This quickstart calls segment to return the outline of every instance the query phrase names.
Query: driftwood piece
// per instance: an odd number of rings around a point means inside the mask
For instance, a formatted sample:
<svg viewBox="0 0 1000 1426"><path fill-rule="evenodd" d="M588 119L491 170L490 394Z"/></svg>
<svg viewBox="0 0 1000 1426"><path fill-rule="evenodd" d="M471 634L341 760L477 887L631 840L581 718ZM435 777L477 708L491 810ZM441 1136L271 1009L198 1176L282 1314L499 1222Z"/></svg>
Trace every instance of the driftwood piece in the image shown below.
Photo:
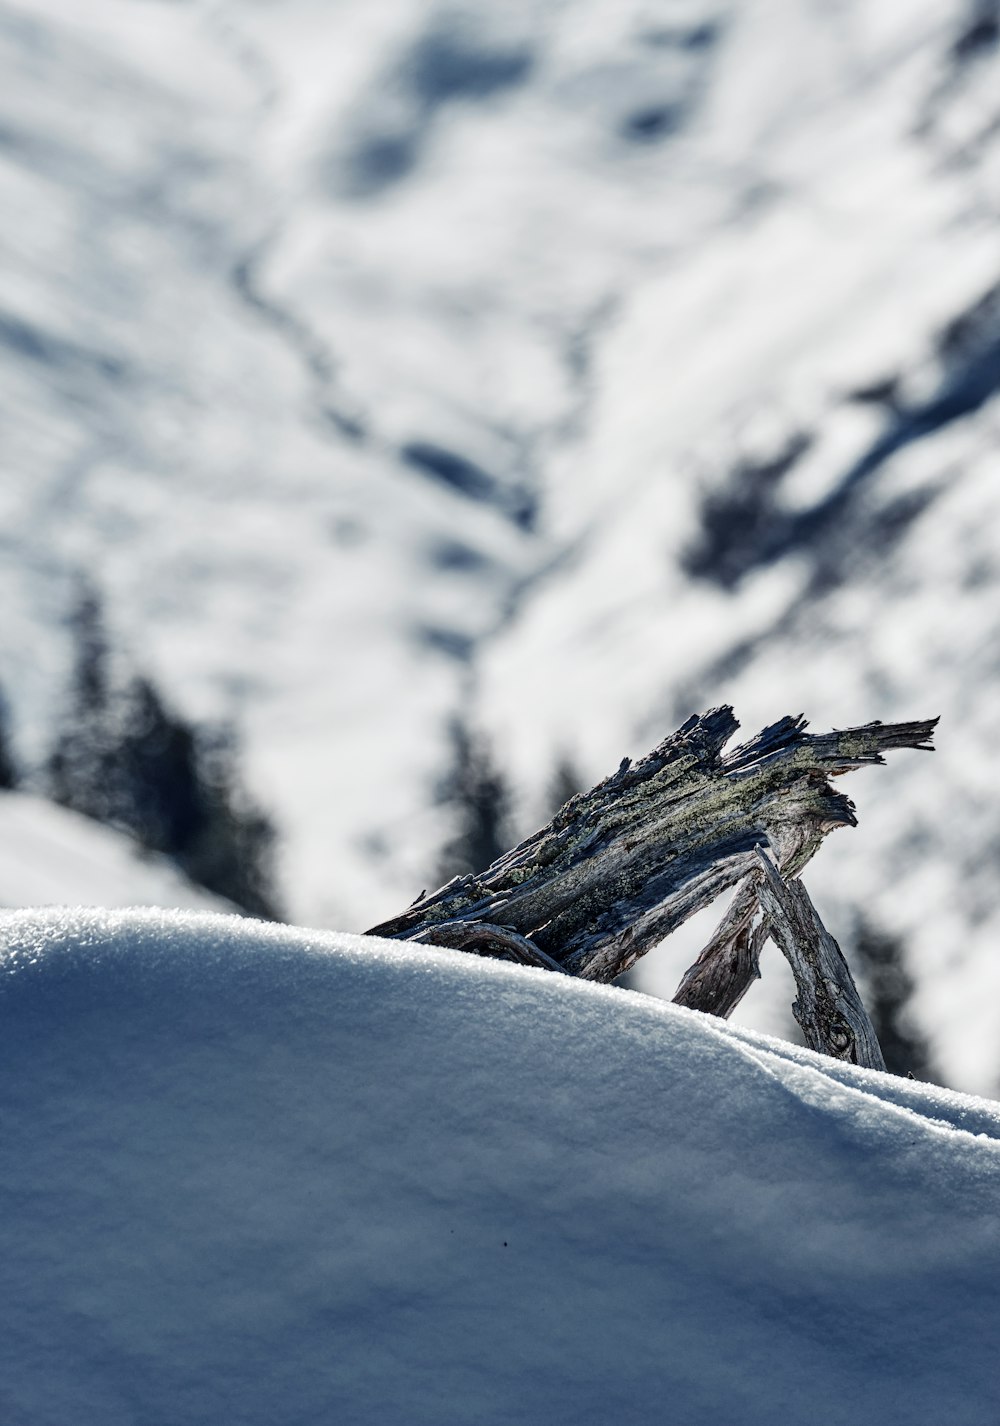
<svg viewBox="0 0 1000 1426"><path fill-rule="evenodd" d="M673 998L674 1003L726 1018L733 1012L755 979L760 977L759 962L760 953L770 933L770 923L760 904L758 896L759 873L754 869L740 885L725 915L696 961L685 974Z"/></svg>
<svg viewBox="0 0 1000 1426"><path fill-rule="evenodd" d="M797 997L791 1008L811 1049L869 1068L885 1070L885 1064L875 1031L839 946L822 923L802 882L796 879L784 881L768 857L759 851L762 875L755 892L770 923L770 934L790 963L796 981Z"/></svg>
<svg viewBox="0 0 1000 1426"><path fill-rule="evenodd" d="M512 960L521 964L532 965L564 974L564 968L530 941L509 927L502 927L483 921L473 920L445 922L423 929L404 938L439 947L458 949L493 958Z"/></svg>
<svg viewBox="0 0 1000 1426"><path fill-rule="evenodd" d="M616 773L589 792L572 798L547 825L477 875L460 877L418 900L399 916L371 928L370 935L433 942L434 934L456 936L455 922L477 927L468 949L522 960L537 952L536 964L554 963L571 974L597 981L612 981L687 918L741 880L756 883L761 873L756 849L769 848L785 877L797 874L832 828L856 823L852 802L831 787L828 778L883 760L882 753L899 748L927 748L937 719L899 724L875 723L820 735L807 734L804 718L785 718L726 754L723 749L739 726L730 707L721 707L691 718L636 765L625 759ZM752 980L761 941L750 924L751 908L746 923L729 925L727 954Z"/></svg>

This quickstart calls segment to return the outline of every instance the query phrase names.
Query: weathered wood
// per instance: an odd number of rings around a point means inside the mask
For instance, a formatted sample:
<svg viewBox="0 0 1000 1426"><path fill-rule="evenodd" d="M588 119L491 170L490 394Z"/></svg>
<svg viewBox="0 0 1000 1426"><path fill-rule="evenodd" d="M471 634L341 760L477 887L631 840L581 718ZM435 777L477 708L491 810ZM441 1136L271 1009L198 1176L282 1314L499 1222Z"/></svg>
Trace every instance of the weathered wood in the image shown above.
<svg viewBox="0 0 1000 1426"><path fill-rule="evenodd" d="M766 853L759 850L762 874L755 892L770 923L770 934L790 963L796 981L797 997L791 1008L811 1049L861 1066L881 1070L886 1068L875 1030L861 1000L846 961L836 941L824 927L803 884L795 878L785 882Z"/></svg>
<svg viewBox="0 0 1000 1426"><path fill-rule="evenodd" d="M427 941L446 924L474 923L480 928L470 946L488 954L510 954L511 944L481 934L482 924L523 937L533 951L573 975L610 982L690 916L739 881L760 876L757 848L769 848L785 875L795 875L834 827L856 824L852 802L832 788L827 779L884 760L881 753L898 748L927 748L937 719L893 725L878 723L820 735L807 734L803 718L785 718L727 754L722 750L738 726L729 706L691 718L635 766L626 758L616 773L591 791L572 798L545 827L501 857L480 875L459 877L417 901L401 915L370 929L373 935ZM761 937L732 926L729 958L753 969Z"/></svg>
<svg viewBox="0 0 1000 1426"><path fill-rule="evenodd" d="M565 974L561 965L543 952L529 940L508 927L503 927L482 921L451 921L425 928L403 939L418 940L424 944L463 950L492 958L510 960L520 964L530 965Z"/></svg>
<svg viewBox="0 0 1000 1426"><path fill-rule="evenodd" d="M760 906L757 890L760 876L755 870L743 880L725 915L696 961L685 974L673 998L674 1003L726 1018L732 1013L754 981L760 976L759 955L770 933L770 924Z"/></svg>

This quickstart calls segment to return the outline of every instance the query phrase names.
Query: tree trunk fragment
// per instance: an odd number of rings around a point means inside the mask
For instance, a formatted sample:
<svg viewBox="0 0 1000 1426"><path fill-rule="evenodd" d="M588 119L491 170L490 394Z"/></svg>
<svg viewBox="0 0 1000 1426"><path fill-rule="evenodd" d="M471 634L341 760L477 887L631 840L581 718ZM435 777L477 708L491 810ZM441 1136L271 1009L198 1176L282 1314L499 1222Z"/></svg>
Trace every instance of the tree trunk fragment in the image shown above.
<svg viewBox="0 0 1000 1426"><path fill-rule="evenodd" d="M881 1070L886 1068L877 1036L838 944L823 925L802 882L796 879L784 881L765 852L758 853L763 873L756 893L769 920L771 935L788 960L796 980L797 998L791 1007L810 1048L861 1066Z"/></svg>
<svg viewBox="0 0 1000 1426"><path fill-rule="evenodd" d="M758 849L768 849L786 877L795 876L834 827L856 825L853 803L827 781L859 767L883 762L883 752L903 748L929 748L936 719L897 724L874 723L824 734L808 734L804 718L784 718L729 752L722 751L739 726L729 706L691 717L636 765L626 758L615 773L589 792L572 797L547 825L495 861L478 876L459 876L368 933L386 937L458 945L463 935L456 923L469 925L464 946L477 952L557 968L585 979L611 982L691 915L741 880L745 886L706 951L682 982L680 1003L728 1015L754 978L763 937L759 886L763 885Z"/></svg>

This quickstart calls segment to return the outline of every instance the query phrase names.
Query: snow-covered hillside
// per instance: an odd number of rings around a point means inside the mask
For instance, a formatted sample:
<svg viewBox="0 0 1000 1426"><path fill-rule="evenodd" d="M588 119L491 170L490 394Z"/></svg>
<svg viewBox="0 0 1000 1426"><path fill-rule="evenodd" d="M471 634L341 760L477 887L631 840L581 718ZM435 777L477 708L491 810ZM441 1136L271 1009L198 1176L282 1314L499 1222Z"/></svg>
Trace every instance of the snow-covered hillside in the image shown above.
<svg viewBox="0 0 1000 1426"><path fill-rule="evenodd" d="M881 1426L991 1426L995 1420L1000 1116L995 1105L841 1065L638 995L455 953L209 916L84 912L0 916L1 1259L0 1390L5 1419L26 1426L310 1422L583 1426L671 1420L689 1425L878 1421Z"/></svg>
<svg viewBox="0 0 1000 1426"><path fill-rule="evenodd" d="M166 858L142 853L130 838L43 799L22 793L0 792L0 907L85 906L113 907L145 905L207 911L229 911L234 908L184 878Z"/></svg>
<svg viewBox="0 0 1000 1426"><path fill-rule="evenodd" d="M0 15L0 416L3 424L0 676L22 759L40 763L58 717L71 652L65 626L83 572L102 588L114 637L190 717L235 717L245 735L251 784L283 833L283 898L296 920L363 927L397 910L434 877L448 816L434 801L456 710L488 729L515 784L523 831L540 818L555 764L568 756L588 781L647 748L695 708L732 701L748 730L801 709L819 726L942 713L936 758L902 760L858 789L862 827L823 850L809 881L830 924L846 934L857 907L903 938L919 985L915 1009L951 1082L988 1091L1000 1082L1000 997L996 993L998 804L997 437L1000 432L1000 16L993 0L744 0L520 0L492 8L463 0L186 0L4 0ZM673 962L650 981L672 989Z"/></svg>

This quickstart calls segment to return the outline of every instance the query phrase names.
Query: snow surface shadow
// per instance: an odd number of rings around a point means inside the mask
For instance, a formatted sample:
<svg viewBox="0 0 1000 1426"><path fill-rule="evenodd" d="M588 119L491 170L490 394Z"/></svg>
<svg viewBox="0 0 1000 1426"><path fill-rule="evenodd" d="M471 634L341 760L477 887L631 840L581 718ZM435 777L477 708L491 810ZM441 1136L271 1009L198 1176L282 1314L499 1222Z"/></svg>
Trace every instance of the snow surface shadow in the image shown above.
<svg viewBox="0 0 1000 1426"><path fill-rule="evenodd" d="M806 510L789 511L780 504L780 482L811 447L809 434L797 433L777 460L760 466L742 462L734 468L722 489L708 492L703 501L700 536L681 558L686 573L732 591L750 574L793 553L807 553L813 561L813 594L839 584L860 551L886 551L923 512L937 495L933 486L890 502L877 512L858 511L858 498L885 464L903 449L976 412L1000 391L1000 287L998 283L942 331L935 346L944 372L937 392L926 401L908 406L896 402L894 381L874 393L856 392L855 400L883 399L891 414L886 429L845 473L830 494Z"/></svg>
<svg viewBox="0 0 1000 1426"><path fill-rule="evenodd" d="M857 1067L776 1040L765 1049L758 1043L747 1043L747 1054L770 1073L774 1071L769 1061L775 1060L812 1070L864 1097L869 1097L892 1106L926 1125L944 1130L955 1130L1000 1143L1000 1116L997 1105L920 1081L876 1071L859 1071ZM727 1027L740 1037L739 1027ZM929 1096L936 1096L929 1104Z"/></svg>
<svg viewBox="0 0 1000 1426"><path fill-rule="evenodd" d="M521 485L506 485L467 458L435 443L417 440L404 444L399 454L407 466L470 501L493 506L517 527L527 532L534 530L537 518L537 501L534 494Z"/></svg>
<svg viewBox="0 0 1000 1426"><path fill-rule="evenodd" d="M976 0L966 23L952 45L949 56L953 64L959 67L979 58L986 52L994 51L1000 44L1000 4L995 0Z"/></svg>
<svg viewBox="0 0 1000 1426"><path fill-rule="evenodd" d="M647 48L666 54L683 67L675 93L662 99L639 103L620 123L620 136L634 144L649 145L669 139L683 130L694 116L707 89L707 68L723 35L723 27L717 19L711 19L685 26L660 25L647 28L639 37Z"/></svg>
<svg viewBox="0 0 1000 1426"><path fill-rule="evenodd" d="M250 311L282 340L312 379L320 394L320 413L334 430L354 442L363 442L369 434L363 416L334 401L328 393L339 372L339 365L330 347L317 331L289 305L265 293L258 271L265 258L264 245L246 254L233 265L230 278L235 293Z"/></svg>
<svg viewBox="0 0 1000 1426"><path fill-rule="evenodd" d="M407 178L416 167L441 110L455 103L483 103L526 82L534 67L534 55L525 44L496 44L477 34L467 21L457 26L437 20L411 47L388 76L383 76L369 102L370 113L362 116L345 156L327 160L328 182L335 194L359 198L376 196Z"/></svg>
<svg viewBox="0 0 1000 1426"><path fill-rule="evenodd" d="M61 370L84 369L96 372L101 376L114 381L122 380L127 373L126 365L119 358L91 349L64 337L58 336L9 313L0 313L0 343L11 350L18 356L38 364Z"/></svg>

